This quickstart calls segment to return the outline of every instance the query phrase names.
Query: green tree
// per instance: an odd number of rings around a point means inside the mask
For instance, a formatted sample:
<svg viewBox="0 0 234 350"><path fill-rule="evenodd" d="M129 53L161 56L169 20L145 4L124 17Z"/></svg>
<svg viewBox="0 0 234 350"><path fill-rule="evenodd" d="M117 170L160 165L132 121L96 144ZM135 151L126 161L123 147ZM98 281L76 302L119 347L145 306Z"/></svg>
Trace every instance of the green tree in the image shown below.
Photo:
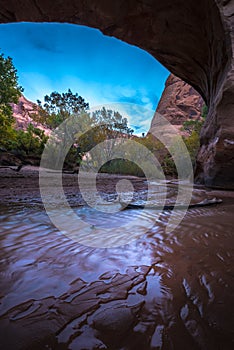
<svg viewBox="0 0 234 350"><path fill-rule="evenodd" d="M184 139L185 144L187 148L191 158L192 164L195 165L196 158L198 150L199 150L200 144L200 140L199 133L198 133L195 131L193 131L191 135L189 137L185 138Z"/></svg>
<svg viewBox="0 0 234 350"><path fill-rule="evenodd" d="M14 121L12 113L11 103L17 103L22 91L23 91L22 87L18 85L18 78L17 71L13 64L12 58L3 56L5 55L0 53L0 145L7 148L11 147L11 143L15 138L15 133L12 127Z"/></svg>
<svg viewBox="0 0 234 350"><path fill-rule="evenodd" d="M186 131L191 136L194 131L199 134L200 134L202 126L203 126L204 122L203 120L188 120L183 123L183 127L182 129Z"/></svg>
<svg viewBox="0 0 234 350"><path fill-rule="evenodd" d="M107 131L105 132L111 136L111 137L120 135L125 134L131 136L134 130L128 127L128 122L127 118L122 116L118 111L114 111L110 109L106 109L104 106L103 108L92 113L92 123L95 125L99 125L100 127L103 123L104 124L104 128L102 129Z"/></svg>
<svg viewBox="0 0 234 350"><path fill-rule="evenodd" d="M164 148L163 144L153 135L149 133L150 134L146 134L148 135L140 138L138 137L134 140L137 142L141 144L146 147L147 147L147 149L153 153L153 154L158 156L160 152L164 150L165 146Z"/></svg>
<svg viewBox="0 0 234 350"><path fill-rule="evenodd" d="M10 104L11 103L17 103L22 91L23 91L22 87L18 85L18 78L17 71L13 64L12 58L10 57L4 57L4 54L0 54L0 108L2 112L10 117L12 116L12 110Z"/></svg>
<svg viewBox="0 0 234 350"><path fill-rule="evenodd" d="M17 130L16 133L16 147L14 147L24 155L31 155L40 156L42 153L44 149L45 144L49 138L45 135L44 131L34 127L32 124L29 124L26 131L21 130Z"/></svg>
<svg viewBox="0 0 234 350"><path fill-rule="evenodd" d="M204 104L201 111L201 119L197 120L188 120L183 123L182 131L183 130L184 130L188 132L190 136L192 135L193 131L194 131L199 134L200 134L201 130L203 126L208 113L208 109L207 105Z"/></svg>
<svg viewBox="0 0 234 350"><path fill-rule="evenodd" d="M189 134L189 136L183 138L190 155L192 163L195 165L196 159L197 154L200 146L200 136L201 130L203 126L209 111L208 106L204 104L201 111L201 119L199 120L190 120L183 123L183 129L187 131Z"/></svg>
<svg viewBox="0 0 234 350"><path fill-rule="evenodd" d="M105 153L111 154L114 145L118 137L130 137L134 133L132 129L128 127L128 120L122 116L119 112L104 108L91 113L88 112L89 106L82 97L77 94L73 94L69 88L67 93L52 92L49 96L47 94L44 98L45 103L42 105L41 101L37 101L40 109L39 114L40 114L39 121L46 124L52 128L60 127L56 129L56 136L50 142L49 151L51 159L54 159L52 166L56 169L61 168L60 160L66 156L64 167L78 166L80 163L84 154L104 140L111 139L110 147L104 149ZM66 124L62 122L66 120ZM72 147L70 148L71 143Z"/></svg>
<svg viewBox="0 0 234 350"><path fill-rule="evenodd" d="M128 127L128 123L127 118L123 118L121 114L115 111L103 109L93 112L92 114L84 111L76 114L72 114L66 122L61 124L59 128L56 131L56 135L50 143L50 157L54 159L53 166L57 169L61 167L60 161L66 153L65 167L77 167L80 163L85 153L88 152L97 145L106 140L109 140L108 147L103 149L103 154L101 154L97 151L91 162L96 161L100 162L100 157L110 157L114 148L115 144L120 142L122 138L129 138L134 130ZM73 146L70 148L71 143Z"/></svg>
<svg viewBox="0 0 234 350"><path fill-rule="evenodd" d="M207 105L205 103L202 108L202 114L201 115L204 120L205 120L208 114L208 112L209 110Z"/></svg>
<svg viewBox="0 0 234 350"><path fill-rule="evenodd" d="M5 149L11 149L14 145L16 138L16 133L13 127L12 128L13 122L13 117L5 114L0 110L0 147L4 148Z"/></svg>
<svg viewBox="0 0 234 350"><path fill-rule="evenodd" d="M68 91L64 93L52 92L51 94L44 97L44 102L43 107L40 100L37 100L40 110L39 112L41 117L41 122L45 122L49 127L54 128L58 127L59 125L73 114L76 114L87 111L89 108L89 104L85 102L84 98L78 95L78 93L73 94L69 88Z"/></svg>
<svg viewBox="0 0 234 350"><path fill-rule="evenodd" d="M88 151L105 140L109 140L105 147L103 147L103 151L100 155L98 151L95 156L100 163L100 157L104 157L109 158L111 157L115 146L120 144L124 139L131 137L134 130L128 127L128 122L127 118L123 117L119 112L103 107L103 108L92 113L92 116L89 115L89 125L92 128L86 133L81 136L78 141L79 147L80 147L81 155Z"/></svg>

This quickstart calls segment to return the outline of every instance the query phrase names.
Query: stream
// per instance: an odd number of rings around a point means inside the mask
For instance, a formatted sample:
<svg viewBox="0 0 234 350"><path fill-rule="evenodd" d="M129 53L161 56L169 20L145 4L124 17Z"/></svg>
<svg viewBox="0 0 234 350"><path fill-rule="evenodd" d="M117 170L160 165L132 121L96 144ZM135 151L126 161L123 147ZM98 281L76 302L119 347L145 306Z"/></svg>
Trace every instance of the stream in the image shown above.
<svg viewBox="0 0 234 350"><path fill-rule="evenodd" d="M234 348L234 314L232 310L234 293L233 257L234 215L234 196L222 193L223 203L215 206L189 209L177 229L169 233L165 229L170 215L178 215L166 210L162 211L152 226L127 244L109 248L89 247L74 241L54 227L44 210L23 205L2 205L0 225L1 264L0 271L1 284L0 295L0 348L5 350L16 349L32 350L41 349L124 349L128 350L143 349L178 349L230 350ZM75 213L95 226L99 226L99 235L101 229L109 226L109 216L104 213L96 215L88 205L74 208ZM113 236L122 223L140 215L138 210L126 210L118 213L112 221ZM151 221L156 213L149 209L144 215Z"/></svg>

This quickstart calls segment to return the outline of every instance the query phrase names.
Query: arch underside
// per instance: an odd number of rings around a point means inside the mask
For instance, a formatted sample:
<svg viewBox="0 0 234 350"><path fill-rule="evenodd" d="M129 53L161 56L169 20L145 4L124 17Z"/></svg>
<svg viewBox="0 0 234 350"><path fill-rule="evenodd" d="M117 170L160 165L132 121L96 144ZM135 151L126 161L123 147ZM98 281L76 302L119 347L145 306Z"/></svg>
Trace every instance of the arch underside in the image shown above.
<svg viewBox="0 0 234 350"><path fill-rule="evenodd" d="M234 133L232 122L234 107L234 86L233 79L234 73L232 47L233 49L234 37L230 29L233 21L234 0L199 0L195 2L191 0L138 0L121 0L117 1L101 0L85 0L81 1L73 0L56 1L48 0L0 0L0 23L25 21L40 22L65 22L85 25L99 29L106 35L113 36L144 49L151 54L173 73L194 87L202 96L209 107L209 113L201 137L201 148L197 157L196 180L207 185L234 188Z"/></svg>

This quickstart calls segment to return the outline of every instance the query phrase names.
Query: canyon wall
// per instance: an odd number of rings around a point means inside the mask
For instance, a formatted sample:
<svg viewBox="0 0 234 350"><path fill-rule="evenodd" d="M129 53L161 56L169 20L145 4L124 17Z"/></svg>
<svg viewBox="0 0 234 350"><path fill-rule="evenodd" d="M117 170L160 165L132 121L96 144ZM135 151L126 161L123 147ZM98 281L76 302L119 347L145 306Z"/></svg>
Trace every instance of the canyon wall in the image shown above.
<svg viewBox="0 0 234 350"><path fill-rule="evenodd" d="M234 188L234 130L233 126L234 98L234 59L233 55L234 41L234 0L166 0L162 1L148 0L121 0L117 1L101 0L85 0L81 1L73 0L56 1L52 0L0 0L0 23L25 21L44 22L64 22L81 24L100 29L105 35L114 36L149 52L174 74L195 88L201 95L209 108L209 113L201 137L201 148L198 156L196 172L196 181L211 186L218 186Z"/></svg>
<svg viewBox="0 0 234 350"><path fill-rule="evenodd" d="M168 78L165 84L165 88L162 95L157 107L156 112L163 116L177 129L179 133L184 135L185 133L181 131L184 122L188 120L201 120L202 109L204 104L203 100L199 93L192 87L188 84L183 81L179 78L172 74ZM149 132L153 130L156 125L156 120L153 118Z"/></svg>
<svg viewBox="0 0 234 350"><path fill-rule="evenodd" d="M38 106L37 104L32 102L25 98L25 96L21 95L17 104L12 104L12 107L13 115L15 119L15 128L17 129L21 129L25 131L26 131L29 125L31 124L35 127L41 130L44 130L46 135L50 135L51 131L46 125L41 124L41 123L36 121L36 117L38 113Z"/></svg>

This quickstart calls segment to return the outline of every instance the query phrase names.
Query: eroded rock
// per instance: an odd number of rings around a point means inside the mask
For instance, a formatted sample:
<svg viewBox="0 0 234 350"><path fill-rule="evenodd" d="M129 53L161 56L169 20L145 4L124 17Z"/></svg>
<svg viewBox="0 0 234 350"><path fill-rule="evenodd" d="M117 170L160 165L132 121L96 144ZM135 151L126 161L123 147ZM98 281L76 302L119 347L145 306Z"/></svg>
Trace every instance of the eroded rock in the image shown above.
<svg viewBox="0 0 234 350"><path fill-rule="evenodd" d="M46 135L50 135L51 131L50 129L39 122L35 120L38 114L38 112L39 108L37 104L30 101L23 95L21 95L17 104L12 104L12 108L14 119L15 117L15 125L16 129L23 129L25 132L30 124L39 129L44 131Z"/></svg>
<svg viewBox="0 0 234 350"><path fill-rule="evenodd" d="M144 1L122 0L115 2L95 0L76 1L72 0L62 1L34 0L1 0L0 13L0 23L25 21L46 22L65 22L81 24L98 28L106 35L114 36L149 52L173 73L195 88L201 95L210 109L201 139L201 149L198 156L198 163L196 171L196 180L212 186L220 186L234 188L234 164L233 151L224 147L224 139L234 140L233 118L234 104L234 59L233 55L234 39L234 2L230 0L186 0L170 0L158 1L150 0Z"/></svg>
<svg viewBox="0 0 234 350"><path fill-rule="evenodd" d="M165 88L162 95L157 108L156 112L163 116L176 128L177 128L179 133L181 133L181 128L184 122L188 120L201 120L202 109L204 102L202 98L198 92L188 84L183 81L179 78L172 74L168 78L165 84ZM154 129L155 123L155 118L153 118L149 132Z"/></svg>

